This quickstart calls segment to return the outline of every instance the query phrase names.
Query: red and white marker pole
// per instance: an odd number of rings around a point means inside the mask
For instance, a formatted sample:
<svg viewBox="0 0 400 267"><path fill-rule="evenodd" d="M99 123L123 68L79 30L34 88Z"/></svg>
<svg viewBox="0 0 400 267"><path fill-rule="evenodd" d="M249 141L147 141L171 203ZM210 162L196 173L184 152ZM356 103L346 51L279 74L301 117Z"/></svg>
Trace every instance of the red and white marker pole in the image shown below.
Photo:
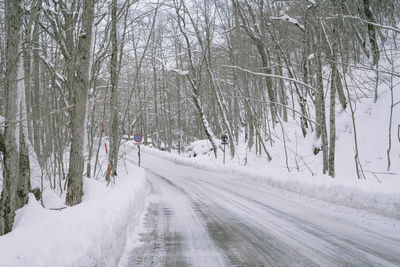
<svg viewBox="0 0 400 267"><path fill-rule="evenodd" d="M108 163L108 172L110 176L111 174L111 172L110 163ZM108 154L107 143L105 141L105 150L107 156ZM103 135L104 133L104 125L102 120L101 125Z"/></svg>
<svg viewBox="0 0 400 267"><path fill-rule="evenodd" d="M134 140L136 141L138 149L138 166L141 167L141 161L140 148L141 142L143 138L141 134L137 134L134 136Z"/></svg>

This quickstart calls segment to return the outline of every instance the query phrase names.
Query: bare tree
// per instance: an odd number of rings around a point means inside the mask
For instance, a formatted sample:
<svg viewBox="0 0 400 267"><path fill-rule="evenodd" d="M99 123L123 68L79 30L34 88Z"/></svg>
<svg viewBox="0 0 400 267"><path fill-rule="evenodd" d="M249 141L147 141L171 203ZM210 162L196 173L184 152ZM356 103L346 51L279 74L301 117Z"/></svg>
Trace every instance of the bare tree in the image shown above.
<svg viewBox="0 0 400 267"><path fill-rule="evenodd" d="M92 30L94 18L94 0L84 0L82 8L82 27L79 33L79 40L77 46L77 60L75 70L76 75L73 80L73 86L71 94L72 103L73 105L71 113L71 131L72 138L68 173L67 177L68 183L66 202L69 205L75 205L81 202L83 192L82 185L83 172L84 172L83 144L85 133L87 99L89 86L89 74L90 52L92 41Z"/></svg>
<svg viewBox="0 0 400 267"><path fill-rule="evenodd" d="M21 100L25 101L23 94L25 94L25 88L22 82L24 78L21 56L21 35L23 11L21 5L21 1L7 0L5 3L5 34L6 38L5 55L6 65L5 90L6 101L5 114L4 142L3 151L4 160L3 171L3 185L0 202L0 235L6 234L12 230L15 214L15 210L22 207L27 201L30 183L29 157L28 157L26 140L27 138L26 129L23 129L21 118L26 115L26 110L21 109Z"/></svg>
<svg viewBox="0 0 400 267"><path fill-rule="evenodd" d="M176 14L178 18L178 23L179 29L184 38L186 46L188 59L188 66L190 70L190 74L186 75L188 79L192 89L192 98L197 111L198 111L200 119L206 133L207 137L212 145L215 157L217 158L217 141L215 136L211 128L208 120L205 113L200 97L200 85L201 78L202 64L196 68L194 63L192 51L193 51L191 42L188 35L186 27L185 29L186 22L184 18L184 14L188 11L183 1L174 1ZM183 9L183 15L181 12Z"/></svg>
<svg viewBox="0 0 400 267"><path fill-rule="evenodd" d="M112 42L111 51L111 60L110 64L111 82L111 113L112 118L110 123L111 127L109 162L110 164L112 176L117 175L117 166L119 146L120 130L118 110L118 74L117 70L118 58L117 28L117 0L112 0L111 7L111 44ZM109 181L110 172L107 172L106 180Z"/></svg>

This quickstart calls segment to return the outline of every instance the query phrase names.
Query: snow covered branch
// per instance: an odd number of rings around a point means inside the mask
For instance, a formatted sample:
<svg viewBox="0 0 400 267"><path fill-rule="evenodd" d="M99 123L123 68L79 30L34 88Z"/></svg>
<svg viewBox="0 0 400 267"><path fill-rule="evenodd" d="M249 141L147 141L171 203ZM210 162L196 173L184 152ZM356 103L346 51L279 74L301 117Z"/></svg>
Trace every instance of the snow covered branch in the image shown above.
<svg viewBox="0 0 400 267"><path fill-rule="evenodd" d="M295 19L291 17L286 14L282 15L284 16L278 17L273 17L269 18L272 20L276 20L285 21L290 23L296 26L301 30L304 32L305 32L305 27Z"/></svg>
<svg viewBox="0 0 400 267"><path fill-rule="evenodd" d="M244 72L254 75L269 77L277 78L286 80L294 82L304 86L312 90L315 94L319 94L319 92L313 87L301 81L291 78L283 76L273 74L269 74L263 73L255 72L245 69L242 68L238 66L226 65L221 65L221 67L225 67L230 68L237 69Z"/></svg>
<svg viewBox="0 0 400 267"><path fill-rule="evenodd" d="M396 27L385 25L377 23L372 22L361 18L357 16L347 15L343 15L339 14L332 17L326 18L329 19L335 19L339 17L340 18L353 19L358 20L365 23L378 27L383 29L390 30L395 32L400 33L400 29Z"/></svg>
<svg viewBox="0 0 400 267"><path fill-rule="evenodd" d="M170 69L169 71L177 73L178 75L185 76L189 74L189 71L178 69Z"/></svg>

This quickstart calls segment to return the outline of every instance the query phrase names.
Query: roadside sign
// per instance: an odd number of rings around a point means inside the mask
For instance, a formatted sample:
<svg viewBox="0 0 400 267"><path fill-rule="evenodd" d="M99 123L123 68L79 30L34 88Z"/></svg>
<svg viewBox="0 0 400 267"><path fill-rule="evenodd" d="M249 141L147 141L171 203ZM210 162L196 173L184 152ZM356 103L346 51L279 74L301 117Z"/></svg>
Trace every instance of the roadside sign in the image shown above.
<svg viewBox="0 0 400 267"><path fill-rule="evenodd" d="M137 134L134 136L134 140L138 143L140 143L141 142L143 138L141 134Z"/></svg>
<svg viewBox="0 0 400 267"><path fill-rule="evenodd" d="M222 134L221 136L221 140L224 148L223 151L224 155L223 153L223 164L225 164L225 145L229 144L228 143L228 138L227 134Z"/></svg>
<svg viewBox="0 0 400 267"><path fill-rule="evenodd" d="M221 137L222 144L228 144L228 136L226 134L222 134Z"/></svg>
<svg viewBox="0 0 400 267"><path fill-rule="evenodd" d="M134 141L138 142L137 143L138 151L138 166L141 167L141 160L140 145L143 138L141 134L136 134L134 137Z"/></svg>

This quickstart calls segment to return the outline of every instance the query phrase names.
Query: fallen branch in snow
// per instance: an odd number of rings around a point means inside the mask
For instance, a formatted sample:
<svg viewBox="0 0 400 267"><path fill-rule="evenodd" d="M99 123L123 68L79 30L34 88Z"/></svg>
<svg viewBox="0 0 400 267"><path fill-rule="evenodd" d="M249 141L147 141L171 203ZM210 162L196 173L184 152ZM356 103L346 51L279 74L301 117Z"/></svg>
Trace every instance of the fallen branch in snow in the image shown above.
<svg viewBox="0 0 400 267"><path fill-rule="evenodd" d="M377 175L377 174L392 175L397 175L397 173L389 172L378 172L374 171L364 170L364 172L366 172L370 173L377 179L379 183L382 183L379 179Z"/></svg>
<svg viewBox="0 0 400 267"><path fill-rule="evenodd" d="M288 167L291 169L297 169L299 173L299 167L303 167L304 166L308 169L312 176L316 175L309 166L303 156L299 155L297 152L290 148L290 146L287 146L287 149L297 157L301 159L301 161L305 164L303 165L302 165L294 167ZM279 136L276 136L277 139L283 142ZM279 119L279 116L278 117ZM296 149L297 151L297 148ZM297 162L296 163L297 165Z"/></svg>
<svg viewBox="0 0 400 267"><path fill-rule="evenodd" d="M61 207L59 208L48 208L48 210L58 210L59 211L64 209L68 207Z"/></svg>
<svg viewBox="0 0 400 267"><path fill-rule="evenodd" d="M377 174L381 174L392 175L399 175L397 173L391 172L380 172L370 171L368 172L373 172Z"/></svg>
<svg viewBox="0 0 400 267"><path fill-rule="evenodd" d="M364 170L364 172L366 172L370 173L376 178L379 183L382 183L379 179L377 175L376 176L377 173L372 171Z"/></svg>

